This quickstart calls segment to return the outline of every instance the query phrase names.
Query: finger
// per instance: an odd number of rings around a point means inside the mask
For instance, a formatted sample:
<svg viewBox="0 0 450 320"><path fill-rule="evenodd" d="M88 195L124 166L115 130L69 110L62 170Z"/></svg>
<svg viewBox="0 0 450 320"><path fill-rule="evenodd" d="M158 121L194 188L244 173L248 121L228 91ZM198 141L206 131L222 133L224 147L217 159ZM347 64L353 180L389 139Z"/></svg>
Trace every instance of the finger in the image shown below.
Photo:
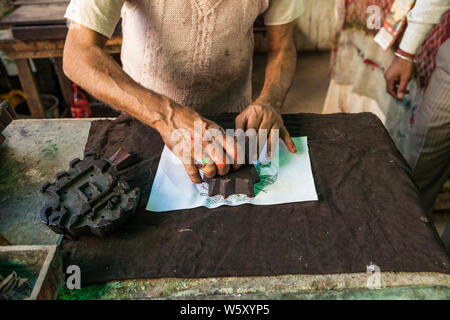
<svg viewBox="0 0 450 320"><path fill-rule="evenodd" d="M193 183L200 184L203 182L200 174L198 166L194 164L194 162L190 163L192 164L184 164L186 172Z"/></svg>
<svg viewBox="0 0 450 320"><path fill-rule="evenodd" d="M230 170L230 165L216 164L217 169L217 173L221 176L224 176L228 174Z"/></svg>
<svg viewBox="0 0 450 320"><path fill-rule="evenodd" d="M242 166L242 163L237 162L237 158L236 158L234 163L232 164L232 168L235 172L236 171Z"/></svg>
<svg viewBox="0 0 450 320"><path fill-rule="evenodd" d="M205 165L202 168L203 173L204 173L207 178L212 178L216 176L217 172L217 168L215 164L213 163L209 164L209 163Z"/></svg>
<svg viewBox="0 0 450 320"><path fill-rule="evenodd" d="M234 162L236 155L235 156L235 151L234 140L232 136L228 138L225 132L226 131L221 128L222 134L222 140L218 142L218 146L219 150L221 148L223 156L222 155L222 160L220 163L216 163L216 166L220 175L221 172L225 173L221 175L223 175L228 173L230 168L230 164Z"/></svg>
<svg viewBox="0 0 450 320"><path fill-rule="evenodd" d="M273 141L271 140L275 139L275 130L278 130L278 137L280 137L280 130L278 126L276 125L274 125L271 129L269 135L268 142L268 146L267 153L271 159L273 156L273 152L277 145L278 141ZM272 142L276 144L272 146ZM274 149L271 148L274 147Z"/></svg>
<svg viewBox="0 0 450 320"><path fill-rule="evenodd" d="M243 163L241 163L243 159L238 159L238 155L241 155L243 151L244 153L245 151L245 146L238 142L246 143L244 142L246 141L240 141L242 140L237 138L243 138L240 136L236 136L235 143L235 161L233 165L233 170L238 170ZM236 117L235 122L235 130L236 134L240 128L243 132L239 132L241 133L245 132L247 128L246 123L246 116L242 113ZM245 161L245 154L244 156L244 163Z"/></svg>
<svg viewBox="0 0 450 320"><path fill-rule="evenodd" d="M267 137L269 136L270 132L271 129L274 123L272 119L268 117L267 118L265 117L262 121L259 127L258 132L258 147L259 154L261 153L263 148L267 141ZM265 129L265 134L263 134L264 132Z"/></svg>
<svg viewBox="0 0 450 320"><path fill-rule="evenodd" d="M231 135L226 134L224 140L225 144L224 146L224 150L226 153L227 158L226 159L226 164L233 164L233 165L237 163L237 152L236 147L235 130L234 133L229 134Z"/></svg>
<svg viewBox="0 0 450 320"><path fill-rule="evenodd" d="M409 80L409 78L404 76L402 76L400 80L400 81L397 92L397 98L399 99L403 99L403 98L407 92L406 88L408 84Z"/></svg>
<svg viewBox="0 0 450 320"><path fill-rule="evenodd" d="M260 126L263 117L259 117L256 113L253 113L252 115L248 117L247 124L247 129L246 134L248 135L248 139L246 139L250 144L254 143L255 149L250 151L257 153L255 154L249 155L249 161L250 161L254 158L258 159L260 154L260 149L261 149L259 141L258 130Z"/></svg>
<svg viewBox="0 0 450 320"><path fill-rule="evenodd" d="M222 176L224 176L228 174L230 169L230 165L226 164L225 159L221 159L212 155L211 156L217 168L217 173ZM225 155L225 152L224 153Z"/></svg>
<svg viewBox="0 0 450 320"><path fill-rule="evenodd" d="M224 176L228 174L230 170L230 165L217 163L216 165L217 169L217 173L221 176Z"/></svg>
<svg viewBox="0 0 450 320"><path fill-rule="evenodd" d="M262 118L255 113L252 113L248 118L247 120L246 129L254 129L257 131L260 126L261 122L262 122Z"/></svg>
<svg viewBox="0 0 450 320"><path fill-rule="evenodd" d="M235 126L236 130L239 129L246 130L246 117L241 114L235 118Z"/></svg>
<svg viewBox="0 0 450 320"><path fill-rule="evenodd" d="M396 98L395 85L398 80L398 78L396 77L388 77L390 76L386 77L386 88L388 93L395 98Z"/></svg>
<svg viewBox="0 0 450 320"><path fill-rule="evenodd" d="M220 175L226 175L229 171L229 167L228 163L231 162L230 156L228 154L226 148L227 141L226 137L225 130L216 124L211 122L211 127L207 130L208 134L203 140L203 146L204 158L208 158L211 164L215 164L217 171ZM230 148L230 153L232 156L234 150Z"/></svg>
<svg viewBox="0 0 450 320"><path fill-rule="evenodd" d="M236 131L234 131L234 134L228 135L226 135L225 140L225 144L224 148L227 156L227 162L225 163L230 164L230 165L234 170L238 170L240 166L238 159L238 140L236 135Z"/></svg>
<svg viewBox="0 0 450 320"><path fill-rule="evenodd" d="M245 164L246 160L246 156L245 152L247 143L246 145L245 137L237 136L234 142L234 150L235 152L233 166L232 165L234 171L239 169L241 165Z"/></svg>
<svg viewBox="0 0 450 320"><path fill-rule="evenodd" d="M223 149L222 145L217 142L216 142L208 144L205 148L205 152L206 150L207 154L214 163L217 168L217 173L222 176L228 174L230 167L226 162L226 156L227 158L226 150ZM216 152L219 150L221 152Z"/></svg>
<svg viewBox="0 0 450 320"><path fill-rule="evenodd" d="M280 136L283 141L284 141L288 148L291 153L296 153L297 151L297 149L294 142L291 137L288 131L285 126L283 126L280 131Z"/></svg>

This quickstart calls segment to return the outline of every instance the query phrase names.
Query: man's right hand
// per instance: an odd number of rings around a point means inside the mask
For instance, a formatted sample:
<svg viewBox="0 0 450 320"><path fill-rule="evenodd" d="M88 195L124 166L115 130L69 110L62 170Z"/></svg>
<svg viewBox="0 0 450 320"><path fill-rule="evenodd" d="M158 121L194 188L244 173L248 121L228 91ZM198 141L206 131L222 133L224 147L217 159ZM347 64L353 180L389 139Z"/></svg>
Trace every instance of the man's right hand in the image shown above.
<svg viewBox="0 0 450 320"><path fill-rule="evenodd" d="M413 63L397 57L385 73L386 85L387 92L393 97L397 99L402 99L408 93L406 89L408 83L411 78L412 71L413 67Z"/></svg>
<svg viewBox="0 0 450 320"><path fill-rule="evenodd" d="M213 178L216 174L225 175L229 172L231 166L227 163L227 159L234 158L234 142L227 141L225 131L218 125L212 121L204 118L192 109L185 107L179 105L169 99L164 99L163 104L163 109L169 110L168 115L158 123L155 127L160 133L165 144L177 157L181 159L190 178L195 183L202 183L202 179L199 170L200 166L206 177ZM208 133L215 132L216 134L212 139L208 139ZM200 150L194 149L194 142L201 146Z"/></svg>

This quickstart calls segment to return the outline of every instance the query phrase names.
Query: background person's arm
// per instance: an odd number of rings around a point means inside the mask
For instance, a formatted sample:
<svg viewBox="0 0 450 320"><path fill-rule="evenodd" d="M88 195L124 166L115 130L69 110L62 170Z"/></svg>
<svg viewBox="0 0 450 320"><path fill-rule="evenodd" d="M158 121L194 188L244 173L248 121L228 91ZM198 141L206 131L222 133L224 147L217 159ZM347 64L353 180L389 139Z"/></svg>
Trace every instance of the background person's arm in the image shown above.
<svg viewBox="0 0 450 320"><path fill-rule="evenodd" d="M408 24L400 43L399 48L406 53L415 56L419 48L424 41L434 25L439 23L442 17L450 8L450 0L417 0L415 6L407 16ZM397 57L385 73L386 85L386 89L389 94L395 98L402 99L407 92L406 88L411 77L413 66L413 62Z"/></svg>
<svg viewBox="0 0 450 320"><path fill-rule="evenodd" d="M107 38L99 33L81 25L72 23L68 33L64 50L63 63L64 71L69 78L96 97L114 108L126 112L146 124L158 130L167 146L171 149L181 141L171 141L172 133L178 129L184 129L194 138L194 122L199 120L202 124L203 132L212 128L223 130L214 123L202 117L193 110L179 105L166 97L143 87L128 76L104 49ZM189 163L183 160L188 174L193 182L201 183L198 167L194 164L193 151ZM204 170L206 177L213 177L218 173L223 175L229 172L229 166L217 166L210 163ZM225 151L221 159L213 154L209 155L215 164L226 164ZM203 141L204 150L209 143Z"/></svg>
<svg viewBox="0 0 450 320"><path fill-rule="evenodd" d="M410 54L415 55L421 45L425 40L429 32L430 32L434 25L439 24L443 16L450 8L450 0L416 0L416 3L414 7L409 13L407 17L408 24L407 28L399 45L400 49Z"/></svg>

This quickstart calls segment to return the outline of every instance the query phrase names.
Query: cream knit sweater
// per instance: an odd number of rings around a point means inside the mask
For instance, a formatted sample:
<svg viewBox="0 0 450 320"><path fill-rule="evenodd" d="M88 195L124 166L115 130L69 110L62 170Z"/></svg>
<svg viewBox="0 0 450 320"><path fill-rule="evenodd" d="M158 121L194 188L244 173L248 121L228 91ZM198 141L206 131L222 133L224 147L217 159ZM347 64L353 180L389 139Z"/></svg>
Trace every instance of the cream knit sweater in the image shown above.
<svg viewBox="0 0 450 320"><path fill-rule="evenodd" d="M225 112L240 112L251 103L251 81L253 46L253 24L258 15L265 11L269 4L269 0L168 0L152 1L136 0L126 1L122 10L123 28L123 37L122 60L124 70L136 81L145 87L164 95L182 105L191 107L204 115L212 115Z"/></svg>

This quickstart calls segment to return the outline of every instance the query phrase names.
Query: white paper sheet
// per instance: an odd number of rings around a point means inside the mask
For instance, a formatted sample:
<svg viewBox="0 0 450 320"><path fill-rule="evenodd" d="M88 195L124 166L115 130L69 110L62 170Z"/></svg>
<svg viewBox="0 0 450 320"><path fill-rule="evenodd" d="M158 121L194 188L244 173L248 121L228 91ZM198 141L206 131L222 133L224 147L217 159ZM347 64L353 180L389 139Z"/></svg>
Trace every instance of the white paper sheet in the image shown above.
<svg viewBox="0 0 450 320"><path fill-rule="evenodd" d="M186 172L183 163L166 147L164 148L156 175L147 207L147 211L160 212L194 208L202 206L214 208L224 205L234 206L249 203L255 205L267 205L318 200L311 167L306 136L293 138L297 148L297 153L293 154L289 152L285 144L280 140L279 149L275 153L279 152L279 165L262 166L260 162L256 163L262 181L255 186L256 197L250 199L244 195L233 195L224 200L222 196L208 197L208 187L206 183L200 185L192 183ZM263 161L265 157L260 157L259 161ZM265 150L261 153L265 155Z"/></svg>

